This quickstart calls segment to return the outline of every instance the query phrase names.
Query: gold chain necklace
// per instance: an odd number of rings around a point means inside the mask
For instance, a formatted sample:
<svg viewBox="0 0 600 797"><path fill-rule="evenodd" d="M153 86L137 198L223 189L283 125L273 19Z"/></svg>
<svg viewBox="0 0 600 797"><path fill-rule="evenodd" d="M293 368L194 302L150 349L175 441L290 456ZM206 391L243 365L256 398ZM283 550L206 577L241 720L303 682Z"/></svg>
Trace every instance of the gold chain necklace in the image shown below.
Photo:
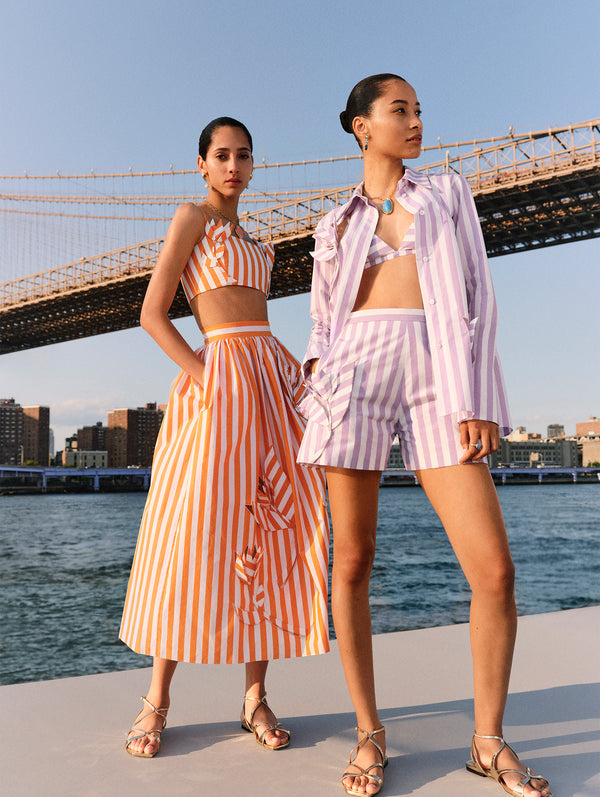
<svg viewBox="0 0 600 797"><path fill-rule="evenodd" d="M382 202L381 212L386 215L390 215L394 209L394 204L393 199L397 185L397 182L393 188L388 197L369 197L365 194L370 201L376 200ZM363 195L364 193L364 187L363 189Z"/></svg>
<svg viewBox="0 0 600 797"><path fill-rule="evenodd" d="M231 223L234 233L239 225L239 217L236 216L235 220L232 219L220 210L213 205L207 200L205 200L205 204L214 212L226 220Z"/></svg>

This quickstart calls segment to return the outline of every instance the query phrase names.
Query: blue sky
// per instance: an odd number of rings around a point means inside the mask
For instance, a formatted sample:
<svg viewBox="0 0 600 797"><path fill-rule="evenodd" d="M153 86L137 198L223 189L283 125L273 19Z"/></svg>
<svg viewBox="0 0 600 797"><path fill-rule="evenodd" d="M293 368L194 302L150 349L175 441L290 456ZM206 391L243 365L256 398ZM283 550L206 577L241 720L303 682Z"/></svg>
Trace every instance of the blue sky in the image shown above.
<svg viewBox="0 0 600 797"><path fill-rule="evenodd" d="M3 3L0 60L0 174L105 171L194 167L198 132L210 118L227 113L243 120L253 132L256 158L272 162L355 154L354 142L339 126L338 115L353 84L366 75L387 70L401 74L415 86L423 107L425 144L506 134L511 124L518 133L600 117L598 74L595 62L600 31L600 5L594 0L507 2L368 2L247 2L232 0L225 5L185 0L106 0L101 5L67 1L23 0L18 4ZM515 423L545 434L547 423L563 423L573 433L575 422L600 413L600 377L597 322L600 291L600 243L599 239L491 260L500 311L499 344ZM147 335L135 329L0 357L0 393L24 404L49 404L58 447L77 427L106 419L109 409L164 401L177 370ZM308 295L269 302L272 327L295 355L301 358L309 334ZM200 336L189 318L176 322L191 343L199 346Z"/></svg>

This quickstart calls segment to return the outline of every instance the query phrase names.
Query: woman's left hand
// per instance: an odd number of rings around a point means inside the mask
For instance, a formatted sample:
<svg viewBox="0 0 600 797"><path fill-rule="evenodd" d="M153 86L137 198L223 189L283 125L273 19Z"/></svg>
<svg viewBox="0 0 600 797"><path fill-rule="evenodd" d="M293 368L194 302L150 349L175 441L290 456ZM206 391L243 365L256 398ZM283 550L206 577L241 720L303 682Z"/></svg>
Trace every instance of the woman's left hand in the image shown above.
<svg viewBox="0 0 600 797"><path fill-rule="evenodd" d="M478 461L482 459L486 456L498 450L499 444L499 426L495 423L477 419L463 421L460 425L460 441L464 452L459 461L460 464L470 461Z"/></svg>

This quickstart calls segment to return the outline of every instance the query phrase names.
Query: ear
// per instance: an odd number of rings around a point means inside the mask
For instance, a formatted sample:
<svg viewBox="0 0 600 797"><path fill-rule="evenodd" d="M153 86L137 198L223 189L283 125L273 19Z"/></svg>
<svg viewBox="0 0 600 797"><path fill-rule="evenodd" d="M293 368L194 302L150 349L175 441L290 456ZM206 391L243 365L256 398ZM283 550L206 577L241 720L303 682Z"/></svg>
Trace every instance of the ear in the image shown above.
<svg viewBox="0 0 600 797"><path fill-rule="evenodd" d="M366 117L360 116L356 116L353 120L352 126L354 134L359 140L363 140L365 136L368 132L367 121Z"/></svg>
<svg viewBox="0 0 600 797"><path fill-rule="evenodd" d="M205 163L204 159L200 156L198 156L197 161L197 165L198 169L202 172L205 171Z"/></svg>

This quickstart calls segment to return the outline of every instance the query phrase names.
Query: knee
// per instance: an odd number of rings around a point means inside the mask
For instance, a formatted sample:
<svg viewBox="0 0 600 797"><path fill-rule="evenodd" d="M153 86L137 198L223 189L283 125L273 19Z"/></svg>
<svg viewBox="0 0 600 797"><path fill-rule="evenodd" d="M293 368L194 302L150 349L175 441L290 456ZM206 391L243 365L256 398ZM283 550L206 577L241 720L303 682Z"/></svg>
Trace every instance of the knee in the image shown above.
<svg viewBox="0 0 600 797"><path fill-rule="evenodd" d="M473 587L473 592L478 592L494 599L509 602L514 599L515 569L514 564L511 558L507 557L497 561L493 561L489 562L482 573L480 573L476 583Z"/></svg>
<svg viewBox="0 0 600 797"><path fill-rule="evenodd" d="M351 585L357 585L369 579L374 561L375 551L375 543L371 544L367 542L362 542L361 545L350 548L334 549L333 566L333 575L336 580Z"/></svg>

